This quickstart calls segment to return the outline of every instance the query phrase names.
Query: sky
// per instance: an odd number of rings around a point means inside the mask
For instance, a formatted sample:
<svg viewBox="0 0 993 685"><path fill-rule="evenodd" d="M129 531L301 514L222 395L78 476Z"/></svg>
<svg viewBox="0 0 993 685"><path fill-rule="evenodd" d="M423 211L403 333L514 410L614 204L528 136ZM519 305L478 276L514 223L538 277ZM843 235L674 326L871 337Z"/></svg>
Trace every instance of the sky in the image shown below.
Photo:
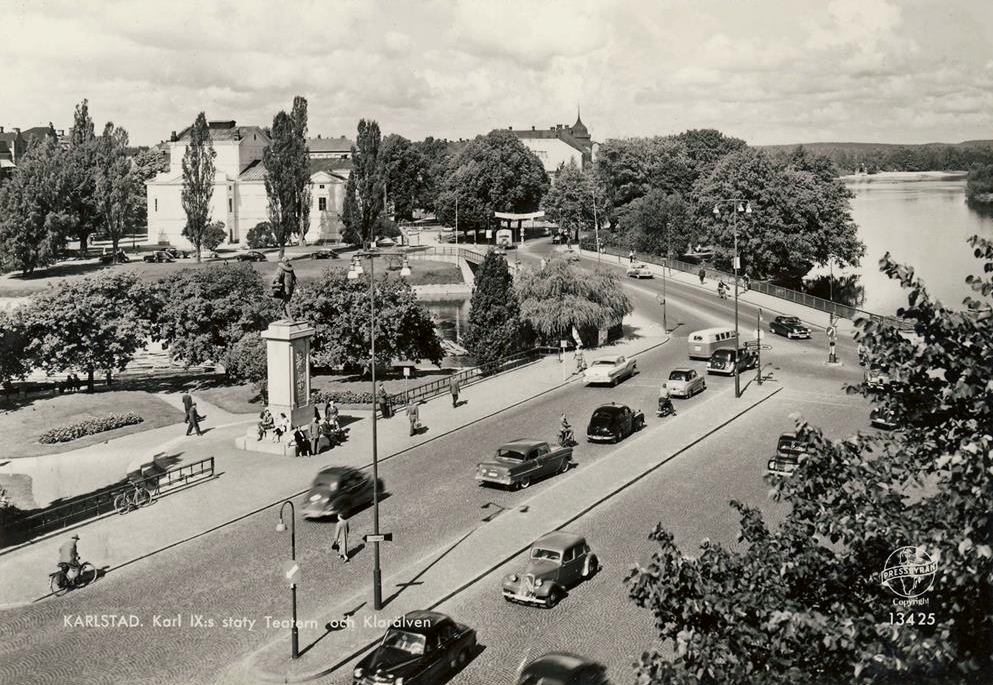
<svg viewBox="0 0 993 685"><path fill-rule="evenodd" d="M671 134L693 128L715 128L755 144L837 141L913 143L993 139L993 0L418 0L225 1L0 0L0 126L25 128L49 123L68 130L75 104L86 97L98 131L107 120L128 129L133 144L154 144L186 126L203 110L209 119L267 126L298 94L308 98L310 134L354 137L359 118L377 119L383 131L411 137L469 138L496 128L573 124L578 108L594 139Z"/></svg>

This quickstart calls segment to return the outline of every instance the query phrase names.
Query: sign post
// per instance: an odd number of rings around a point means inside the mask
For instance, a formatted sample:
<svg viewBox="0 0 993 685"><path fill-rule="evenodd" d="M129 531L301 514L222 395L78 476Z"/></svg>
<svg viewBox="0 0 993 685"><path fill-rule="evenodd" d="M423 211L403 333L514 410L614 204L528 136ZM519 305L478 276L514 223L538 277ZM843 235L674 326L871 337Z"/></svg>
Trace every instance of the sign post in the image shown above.
<svg viewBox="0 0 993 685"><path fill-rule="evenodd" d="M828 364L838 364L836 352L837 328L834 324L834 317L832 313L831 317L831 321L826 331L829 342L829 355Z"/></svg>
<svg viewBox="0 0 993 685"><path fill-rule="evenodd" d="M761 346L761 331L762 311L760 307L757 312L756 327L756 350L757 354L756 375L756 381L758 385L762 384Z"/></svg>
<svg viewBox="0 0 993 685"><path fill-rule="evenodd" d="M405 380L405 395L409 404L409 388L410 366L403 366L403 373Z"/></svg>

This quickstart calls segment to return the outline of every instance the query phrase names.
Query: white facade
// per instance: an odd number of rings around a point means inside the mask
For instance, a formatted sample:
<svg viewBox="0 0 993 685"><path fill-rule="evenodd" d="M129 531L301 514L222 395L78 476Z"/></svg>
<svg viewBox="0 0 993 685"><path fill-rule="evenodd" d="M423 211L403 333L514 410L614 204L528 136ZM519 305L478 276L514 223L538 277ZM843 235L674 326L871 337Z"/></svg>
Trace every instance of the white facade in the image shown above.
<svg viewBox="0 0 993 685"><path fill-rule="evenodd" d="M571 145L558 138L534 138L522 137L521 142L534 153L542 162L547 174L554 175L560 165L574 163L577 168L583 168L583 153Z"/></svg>

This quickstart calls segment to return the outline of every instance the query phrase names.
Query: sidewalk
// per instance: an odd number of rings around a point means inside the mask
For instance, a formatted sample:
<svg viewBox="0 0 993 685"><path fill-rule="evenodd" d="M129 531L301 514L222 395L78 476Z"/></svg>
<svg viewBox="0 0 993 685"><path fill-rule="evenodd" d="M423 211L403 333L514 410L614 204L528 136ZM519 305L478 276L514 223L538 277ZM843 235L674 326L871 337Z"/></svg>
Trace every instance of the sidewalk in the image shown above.
<svg viewBox="0 0 993 685"><path fill-rule="evenodd" d="M298 619L312 624L301 627L301 656L295 660L290 658L287 638L282 636L232 668L223 682L244 684L261 680L272 682L300 682L317 679L345 666L368 649L383 635L386 623L412 610L437 609L444 612L446 601L528 548L534 540L550 530L565 528L582 532L581 516L653 470L781 390L777 384L754 385L741 400L733 400L731 388L712 395L692 409L628 439L609 456L559 479L553 487L509 510L460 539L449 541L407 568L384 579L384 608L378 612L372 609L367 591L332 606L304 612ZM322 626L332 620L340 621L346 614L350 617L345 628L329 632Z"/></svg>
<svg viewBox="0 0 993 685"><path fill-rule="evenodd" d="M193 487L195 492L182 491L157 499L152 506L120 516L115 514L79 526L81 556L98 567L113 569L191 539L304 492L317 469L330 465L369 466L371 459L371 422L360 420L351 424L347 443L313 458L291 458L236 449L234 439L245 434L245 425L258 417L229 415L198 400L198 405L209 418L232 419L227 427L205 422L204 429L211 428L203 437L185 437L183 424L128 436L97 447L108 455L63 462L83 471L99 461L109 463L103 469L118 480L138 448L153 453L166 449L187 463L214 456L216 478ZM575 380L570 357L562 364L553 356L465 387L461 395L464 404L454 411L447 395L423 403L419 415L428 432L410 438L408 423L401 418L377 422L380 461L420 445ZM68 530L5 553L0 549L0 574L5 581L0 588L0 607L37 600L48 594L48 573L54 566L59 546L69 534ZM631 316L625 322L632 333L631 338L603 348L603 352L634 355L667 341L659 325ZM369 411L348 410L344 415L367 419ZM234 502L223 494L237 491L239 495ZM225 502L223 510L215 504Z"/></svg>

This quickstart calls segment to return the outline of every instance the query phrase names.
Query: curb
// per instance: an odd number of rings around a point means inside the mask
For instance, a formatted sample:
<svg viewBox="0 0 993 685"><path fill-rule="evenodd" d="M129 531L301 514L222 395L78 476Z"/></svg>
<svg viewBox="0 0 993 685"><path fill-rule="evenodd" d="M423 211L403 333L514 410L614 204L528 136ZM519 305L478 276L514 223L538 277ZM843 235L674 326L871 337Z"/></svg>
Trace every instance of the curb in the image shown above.
<svg viewBox="0 0 993 685"><path fill-rule="evenodd" d="M737 413L697 438L683 446L645 471L632 478L567 519L554 530L562 530L617 495L643 479L685 452L711 436L753 409L764 403L782 391L784 387L780 386L767 396ZM257 656L277 641L271 642L247 658L248 666L254 675L266 682L279 683L299 683L312 681L326 676L338 670L368 650L379 642L378 638L347 654L329 667L298 675L280 675L260 669L256 664ZM427 606L424 610L432 610L466 590L503 565L530 548L531 542L497 561L475 576Z"/></svg>

